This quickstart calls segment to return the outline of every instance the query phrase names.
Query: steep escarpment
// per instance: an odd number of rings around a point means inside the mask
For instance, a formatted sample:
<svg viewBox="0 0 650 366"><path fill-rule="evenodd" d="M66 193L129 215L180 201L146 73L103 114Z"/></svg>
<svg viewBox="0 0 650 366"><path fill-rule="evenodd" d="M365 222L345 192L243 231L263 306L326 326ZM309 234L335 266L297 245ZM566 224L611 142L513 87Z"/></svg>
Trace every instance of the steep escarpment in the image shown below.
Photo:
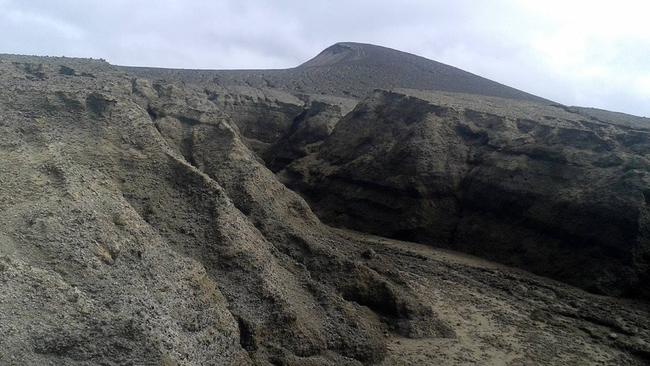
<svg viewBox="0 0 650 366"><path fill-rule="evenodd" d="M195 97L187 102L194 106L198 103L208 104L217 110L221 118L227 118L233 122L246 145L260 157L267 157L271 160L278 159L285 154L285 158L304 156L299 151L314 141L314 137L323 138L332 130L333 125L356 105L357 100L329 95L301 94L292 94L282 90L266 88L255 88L244 85L234 85L224 86L211 82L199 82L191 86L199 92L203 99L198 101ZM150 99L157 95L164 96L169 100L178 100L186 97L178 93L183 89L185 82L171 82L166 78L142 79L133 80L133 89L140 97ZM196 120L196 116L201 111L192 106L183 117L186 124ZM160 111L149 107L148 111L154 119L160 117ZM146 80L151 85L144 89L139 84ZM138 69L135 75L148 75L148 73ZM167 103L168 108L176 108L173 104ZM292 135L290 144L285 140ZM155 76L167 76L163 73ZM307 118L306 124L301 122ZM271 148L274 152L267 152ZM160 109L163 105L155 107Z"/></svg>
<svg viewBox="0 0 650 366"><path fill-rule="evenodd" d="M452 337L454 332L409 290L372 268L352 260L362 249L332 234L318 222L302 199L275 180L273 174L261 165L240 138L236 125L201 91L160 84L158 90L146 81L130 79L107 68L96 71L95 79L58 74L52 64L42 63L43 80L26 80L21 65L3 61L3 110L2 177L3 293L10 294L3 302L3 332L13 335L3 341L3 350L10 350L13 363L44 363L62 359L65 363L110 362L205 364L263 364L271 362L330 364L356 364L380 361L386 353L384 331L411 337Z"/></svg>
<svg viewBox="0 0 650 366"><path fill-rule="evenodd" d="M461 250L563 280L597 292L630 296L649 296L643 284L647 281L650 256L648 190L650 186L650 130L586 118L561 108L503 100L481 99L472 96L416 94L377 91L343 119L316 152L293 163L281 174L289 185L304 193L320 216L327 222L376 234Z"/></svg>
<svg viewBox="0 0 650 366"><path fill-rule="evenodd" d="M332 132L345 113L345 107L340 105L327 103L316 100L308 104L303 112L295 118L291 126L283 134L280 138L273 142L269 148L262 154L267 166L273 171L279 171L290 163L309 154L317 151L319 146Z"/></svg>
<svg viewBox="0 0 650 366"><path fill-rule="evenodd" d="M325 200L314 200L316 189L336 202L334 187L343 198L359 197L360 208L371 202L373 215L402 238L461 238L461 219L447 223L432 197L451 197L457 188L472 202L481 195L463 184L490 180L471 178L472 167L483 161L487 171L501 172L512 165L507 151L493 146L510 146L500 124L511 125L513 117L495 119L460 96L448 97L446 104L382 91L350 112L355 99L332 95L290 93L285 89L143 77L97 60L0 56L0 324L0 364L123 365L256 365L535 364L594 363L644 365L650 360L650 311L644 302L596 296L558 282L475 258L426 246L333 228L323 224L306 201L283 184L267 165L303 190L321 216L330 220ZM614 155L598 164L633 164L636 176L642 179L645 160L632 158L645 152L644 136L610 125ZM416 226L391 226L390 205L406 211L420 197L419 213L439 221L438 229L411 235L412 228L426 227L415 213L409 220ZM454 204L494 233L499 228L485 219L493 206L477 209L463 201L441 201L451 213ZM536 139L540 125L532 112L527 121L513 120ZM345 204L333 222L349 225L344 216L369 212ZM620 268L636 271L621 250ZM377 231L372 220L358 219L364 230ZM638 181L625 177L626 192L636 189ZM584 150L593 149L594 138L580 139ZM419 181L424 171L437 185ZM386 164L388 179L381 175L379 163ZM483 245L501 244L491 237ZM531 106L512 104L513 110Z"/></svg>

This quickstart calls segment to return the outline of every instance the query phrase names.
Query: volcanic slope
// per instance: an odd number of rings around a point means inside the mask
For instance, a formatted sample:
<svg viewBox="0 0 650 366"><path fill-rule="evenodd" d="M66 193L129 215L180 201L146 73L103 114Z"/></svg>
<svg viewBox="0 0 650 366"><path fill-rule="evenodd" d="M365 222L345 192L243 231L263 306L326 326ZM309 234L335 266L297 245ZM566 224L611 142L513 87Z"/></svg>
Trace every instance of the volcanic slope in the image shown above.
<svg viewBox="0 0 650 366"><path fill-rule="evenodd" d="M588 108L562 106L436 62L383 47L354 43L337 43L295 69L268 71L205 71L126 68L138 75L203 86L217 103L232 116L247 144L285 183L306 197L320 218L333 225L464 251L565 281L594 292L618 296L649 297L645 284L650 276L650 246L648 198L650 194L649 119ZM271 94L283 102L267 101Z"/></svg>
<svg viewBox="0 0 650 366"><path fill-rule="evenodd" d="M194 70L123 67L130 73L154 79L158 78L196 83L209 82L224 85L243 85L259 88L281 89L292 93L309 94L325 94L343 97L360 98L377 88L383 89L402 88L458 92L542 102L550 102L544 99L484 78L451 66L408 53L384 47L369 44L345 42L332 45L310 60L294 68L278 70Z"/></svg>
<svg viewBox="0 0 650 366"><path fill-rule="evenodd" d="M646 303L592 295L574 287L481 260L420 245L331 228L321 223L302 198L284 186L258 156L273 151L288 132L302 131L308 138L318 132L314 142L305 145L307 157L320 152L321 140L335 136L340 117L352 113L354 99L339 96L295 95L284 90L148 79L131 75L104 62L64 58L40 58L0 55L0 331L0 365L92 365L96 364L231 365L510 364L647 364L650 359L650 309ZM256 125L259 111L266 113L277 127L272 134Z"/></svg>

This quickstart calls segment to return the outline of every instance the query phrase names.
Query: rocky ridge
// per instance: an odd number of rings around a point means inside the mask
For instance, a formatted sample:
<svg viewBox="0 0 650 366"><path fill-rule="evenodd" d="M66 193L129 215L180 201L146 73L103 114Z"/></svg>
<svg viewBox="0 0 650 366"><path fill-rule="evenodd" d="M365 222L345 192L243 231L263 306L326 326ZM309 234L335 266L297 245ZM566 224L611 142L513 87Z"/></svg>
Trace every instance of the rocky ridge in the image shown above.
<svg viewBox="0 0 650 366"><path fill-rule="evenodd" d="M321 223L308 204L278 180L265 164L277 171L282 180L302 191L319 214L332 223L326 207L309 193L311 188L332 196L327 180L341 171L369 174L381 153L393 160L413 153L410 163L396 170L418 189L419 171L430 170L440 183L463 175L467 156L483 156L485 164L502 159L491 150L509 146L511 116L495 123L463 112L455 123L434 119L462 110L449 104L466 103L460 95L447 95L447 105L411 91L373 93L353 110L354 97L293 93L283 89L141 77L97 60L0 56L0 166L0 253L1 321L0 363L14 365L29 364L297 365L424 364L645 364L650 358L650 329L647 303L593 295L563 284L481 260L420 245L331 228ZM643 178L644 161L633 159L645 151L643 129L633 133L615 126L608 136L637 139L613 141L615 154L626 163L634 161L637 176ZM429 149L417 150L425 136L449 141L434 149L447 149L450 172L443 171ZM402 136L398 148L386 150L387 130ZM380 110L386 123L361 127L369 115ZM393 176L395 165L373 179L405 184ZM363 184L353 188L367 199L376 187ZM436 243L445 244L443 231L430 230ZM646 183L628 178L633 192ZM536 119L528 139L538 140ZM357 207L345 207L343 215L353 215ZM339 192L349 196L355 182ZM352 166L346 154L361 157ZM592 162L589 157L574 153L581 161ZM382 193L387 201L402 198ZM380 206L375 217L387 217ZM307 175L318 168L321 178ZM363 139L374 138L371 150Z"/></svg>

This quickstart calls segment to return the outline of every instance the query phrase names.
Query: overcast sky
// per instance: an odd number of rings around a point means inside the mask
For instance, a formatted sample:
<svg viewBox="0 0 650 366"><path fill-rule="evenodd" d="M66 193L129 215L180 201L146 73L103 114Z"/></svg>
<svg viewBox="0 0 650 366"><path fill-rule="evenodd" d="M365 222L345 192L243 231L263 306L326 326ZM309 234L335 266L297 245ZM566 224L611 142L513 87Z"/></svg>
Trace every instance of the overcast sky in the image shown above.
<svg viewBox="0 0 650 366"><path fill-rule="evenodd" d="M95 0L0 0L0 53L77 56L103 58L114 64L193 68L282 68L296 66L337 41L354 41L378 44L421 55L568 105L592 106L650 117L650 1L552 0L535 1L495 0L487 1L391 0L334 0L330 1L288 0Z"/></svg>

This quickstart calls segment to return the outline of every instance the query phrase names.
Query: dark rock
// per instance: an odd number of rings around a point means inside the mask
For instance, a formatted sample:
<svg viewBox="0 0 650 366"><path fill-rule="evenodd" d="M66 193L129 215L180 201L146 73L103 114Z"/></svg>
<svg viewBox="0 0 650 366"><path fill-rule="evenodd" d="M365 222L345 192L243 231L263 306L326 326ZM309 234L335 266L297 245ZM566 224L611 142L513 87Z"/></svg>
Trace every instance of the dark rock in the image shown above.
<svg viewBox="0 0 650 366"><path fill-rule="evenodd" d="M334 228L322 224L305 200L278 181L278 175L300 188L327 220L424 242L432 238L446 246L480 248L486 257L503 255L512 246L512 258L540 264L543 257L557 268L568 268L568 263L595 273L585 279L627 280L618 271L637 274L648 256L636 244L618 245L631 237L647 238L646 131L640 128L602 122L556 107L463 95L435 94L433 102L425 95L379 92L353 110L354 95L373 89L364 71L385 70L381 84L400 80L415 86L418 67L453 72L449 68L380 48L343 44L323 54L317 64L273 73L163 70L128 73L103 61L0 55L0 335L0 364L226 365L498 364L505 358L525 358L536 364L612 363L642 365L647 363L650 316L645 303L596 296L563 284L458 253ZM507 95L529 101L536 98L456 70L460 89ZM562 251L566 238L580 238L571 257ZM61 65L74 70L77 77L57 73ZM389 69L385 60L404 60ZM616 241L604 247L600 235ZM594 248L591 263L583 253ZM281 170L275 175L264 163Z"/></svg>
<svg viewBox="0 0 650 366"><path fill-rule="evenodd" d="M503 100L481 100L422 93L414 95L377 91L341 120L315 153L296 161L280 174L289 186L303 192L321 218L332 224L385 236L460 250L553 277L599 293L629 296L648 296L644 280L648 276L650 244L648 206L644 193L650 186L650 127L639 129L612 122L596 122L586 125L580 116L554 107ZM603 156L616 156L622 164L602 166ZM552 120L530 118L536 115L554 116Z"/></svg>

